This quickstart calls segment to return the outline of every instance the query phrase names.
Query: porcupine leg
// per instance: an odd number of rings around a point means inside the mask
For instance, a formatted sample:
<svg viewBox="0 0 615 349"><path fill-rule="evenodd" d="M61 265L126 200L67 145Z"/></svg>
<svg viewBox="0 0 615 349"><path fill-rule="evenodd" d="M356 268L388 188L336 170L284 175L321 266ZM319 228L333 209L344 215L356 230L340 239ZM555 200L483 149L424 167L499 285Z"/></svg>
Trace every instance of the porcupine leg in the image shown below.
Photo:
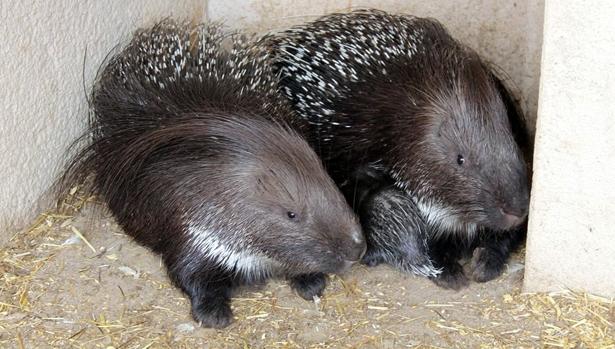
<svg viewBox="0 0 615 349"><path fill-rule="evenodd" d="M232 275L227 272L201 264L201 265L188 267L188 266L169 268L169 274L177 286L187 294L191 301L191 312L193 317L202 327L215 328L224 328L233 322L233 315L230 304L232 289L236 286Z"/></svg>
<svg viewBox="0 0 615 349"><path fill-rule="evenodd" d="M462 265L458 262L464 247L460 246L452 241L446 240L430 241L429 251L430 249L430 255L435 266L441 270L440 274L434 277L429 277L433 282L440 287L448 289L459 290L469 285L469 281L464 273Z"/></svg>
<svg viewBox="0 0 615 349"><path fill-rule="evenodd" d="M480 237L479 245L475 248L473 252L470 266L472 279L477 282L486 282L494 279L501 275L508 260L512 252L514 252L524 240L526 229L525 224L514 230L500 233L490 232L490 234Z"/></svg>
<svg viewBox="0 0 615 349"><path fill-rule="evenodd" d="M192 308L191 312L195 320L200 323L202 327L223 328L229 325L233 320L233 314L230 305L230 301L232 286L231 281L227 280L209 280L201 283L198 287L194 288L192 294L189 294L191 300Z"/></svg>
<svg viewBox="0 0 615 349"><path fill-rule="evenodd" d="M327 280L327 276L323 273L314 273L312 274L304 274L292 277L289 279L289 283L292 289L293 289L297 292L299 296L306 300L313 300L315 296L318 297L322 296L322 294L326 286Z"/></svg>

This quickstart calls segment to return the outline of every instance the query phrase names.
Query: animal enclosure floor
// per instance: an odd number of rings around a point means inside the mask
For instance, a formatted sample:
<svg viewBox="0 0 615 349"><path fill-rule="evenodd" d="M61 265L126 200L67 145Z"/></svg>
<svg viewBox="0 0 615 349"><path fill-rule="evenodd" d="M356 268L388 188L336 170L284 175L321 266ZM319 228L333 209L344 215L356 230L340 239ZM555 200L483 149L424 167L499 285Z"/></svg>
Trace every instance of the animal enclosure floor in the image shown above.
<svg viewBox="0 0 615 349"><path fill-rule="evenodd" d="M331 280L324 297L317 303L304 301L294 294L283 281L275 281L260 289L243 290L236 295L232 303L236 319L230 327L220 330L198 328L189 315L189 301L170 284L159 258L126 237L112 220L99 215L90 203L78 214L65 216L50 214L41 215L31 229L17 234L0 251L0 347L13 348L82 347L87 348L279 348L311 347L322 348L398 348L402 347L479 348L511 347L615 348L615 307L612 301L578 293L544 294L520 294L523 271L522 255L515 256L501 279L483 284L474 283L467 289L457 292L440 289L427 280L402 274L386 266L371 268L356 266L347 274Z"/></svg>

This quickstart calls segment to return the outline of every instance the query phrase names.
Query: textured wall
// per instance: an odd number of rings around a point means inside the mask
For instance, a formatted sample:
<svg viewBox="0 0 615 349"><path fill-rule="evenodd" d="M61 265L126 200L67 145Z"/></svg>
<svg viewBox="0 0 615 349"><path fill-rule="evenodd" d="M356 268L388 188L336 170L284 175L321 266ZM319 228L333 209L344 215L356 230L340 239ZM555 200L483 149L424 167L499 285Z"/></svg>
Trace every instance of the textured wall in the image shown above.
<svg viewBox="0 0 615 349"><path fill-rule="evenodd" d="M615 71L613 36L615 32L615 2L611 0L580 1L576 0L547 1L545 16L545 26L541 84L534 164L534 172L526 266L525 288L529 291L557 290L563 288L583 289L610 297L615 296Z"/></svg>
<svg viewBox="0 0 615 349"><path fill-rule="evenodd" d="M196 0L186 1L163 0L51 1L33 1L1 0L0 5L0 34L2 41L0 48L0 170L0 243L8 237L11 231L23 226L38 212L44 203L38 200L49 186L62 162L65 149L81 132L86 116L86 104L82 85L82 65L86 43L88 51L88 58L85 70L85 83L91 82L98 65L109 50L136 27L153 19L165 17L172 14L189 18L201 18L204 12L204 2Z"/></svg>
<svg viewBox="0 0 615 349"><path fill-rule="evenodd" d="M501 67L509 74L524 100L524 105L529 116L530 130L534 127L538 92L540 53L542 41L542 24L544 0L521 0L517 1L501 0L442 0L420 1L392 0L312 0L304 1L282 0L233 0L221 1L211 0L208 5L208 14L211 19L223 20L230 26L240 28L248 28L259 31L283 29L290 25L312 20L323 14L335 11L345 11L356 8L373 7L389 11L435 18L443 22L455 37L476 49L487 59Z"/></svg>

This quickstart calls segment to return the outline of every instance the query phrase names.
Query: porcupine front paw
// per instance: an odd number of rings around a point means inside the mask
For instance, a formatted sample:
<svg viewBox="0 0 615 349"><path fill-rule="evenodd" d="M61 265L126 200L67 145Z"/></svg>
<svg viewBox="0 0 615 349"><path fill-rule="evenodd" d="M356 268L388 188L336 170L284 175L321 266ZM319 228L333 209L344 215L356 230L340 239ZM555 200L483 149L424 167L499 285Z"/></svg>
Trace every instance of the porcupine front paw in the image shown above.
<svg viewBox="0 0 615 349"><path fill-rule="evenodd" d="M368 248L368 250L361 260L360 263L369 267L374 267L380 264L385 262L385 259L382 254L374 250Z"/></svg>
<svg viewBox="0 0 615 349"><path fill-rule="evenodd" d="M435 284L442 288L455 290L459 290L468 286L469 284L469 279L465 275L463 271L463 267L459 263L455 262L450 264L443 268L441 272L438 276L430 278Z"/></svg>
<svg viewBox="0 0 615 349"><path fill-rule="evenodd" d="M501 275L504 268L505 260L497 253L487 248L479 247L474 250L470 265L472 279L477 282L486 282L494 279Z"/></svg>
<svg viewBox="0 0 615 349"><path fill-rule="evenodd" d="M315 297L321 297L324 290L327 282L326 275L322 273L316 273L314 274L306 274L293 277L289 281L291 288L295 290L299 296L306 300L312 301Z"/></svg>
<svg viewBox="0 0 615 349"><path fill-rule="evenodd" d="M192 316L202 327L209 328L214 328L218 329L225 328L233 322L233 314L228 301L221 299L216 299L212 298L197 302L192 304Z"/></svg>

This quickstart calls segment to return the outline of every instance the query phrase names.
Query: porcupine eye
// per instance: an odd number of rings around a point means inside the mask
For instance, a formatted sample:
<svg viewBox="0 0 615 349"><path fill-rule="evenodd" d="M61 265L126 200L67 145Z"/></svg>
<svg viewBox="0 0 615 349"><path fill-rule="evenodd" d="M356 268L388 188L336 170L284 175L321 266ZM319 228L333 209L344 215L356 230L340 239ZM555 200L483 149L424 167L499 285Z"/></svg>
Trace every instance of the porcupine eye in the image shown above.
<svg viewBox="0 0 615 349"><path fill-rule="evenodd" d="M296 213L292 212L293 211L288 211L287 214L288 218L292 220L295 220L296 216L297 217Z"/></svg>
<svg viewBox="0 0 615 349"><path fill-rule="evenodd" d="M457 157L457 161L458 165L462 166L464 164L465 160L464 156L460 154Z"/></svg>

